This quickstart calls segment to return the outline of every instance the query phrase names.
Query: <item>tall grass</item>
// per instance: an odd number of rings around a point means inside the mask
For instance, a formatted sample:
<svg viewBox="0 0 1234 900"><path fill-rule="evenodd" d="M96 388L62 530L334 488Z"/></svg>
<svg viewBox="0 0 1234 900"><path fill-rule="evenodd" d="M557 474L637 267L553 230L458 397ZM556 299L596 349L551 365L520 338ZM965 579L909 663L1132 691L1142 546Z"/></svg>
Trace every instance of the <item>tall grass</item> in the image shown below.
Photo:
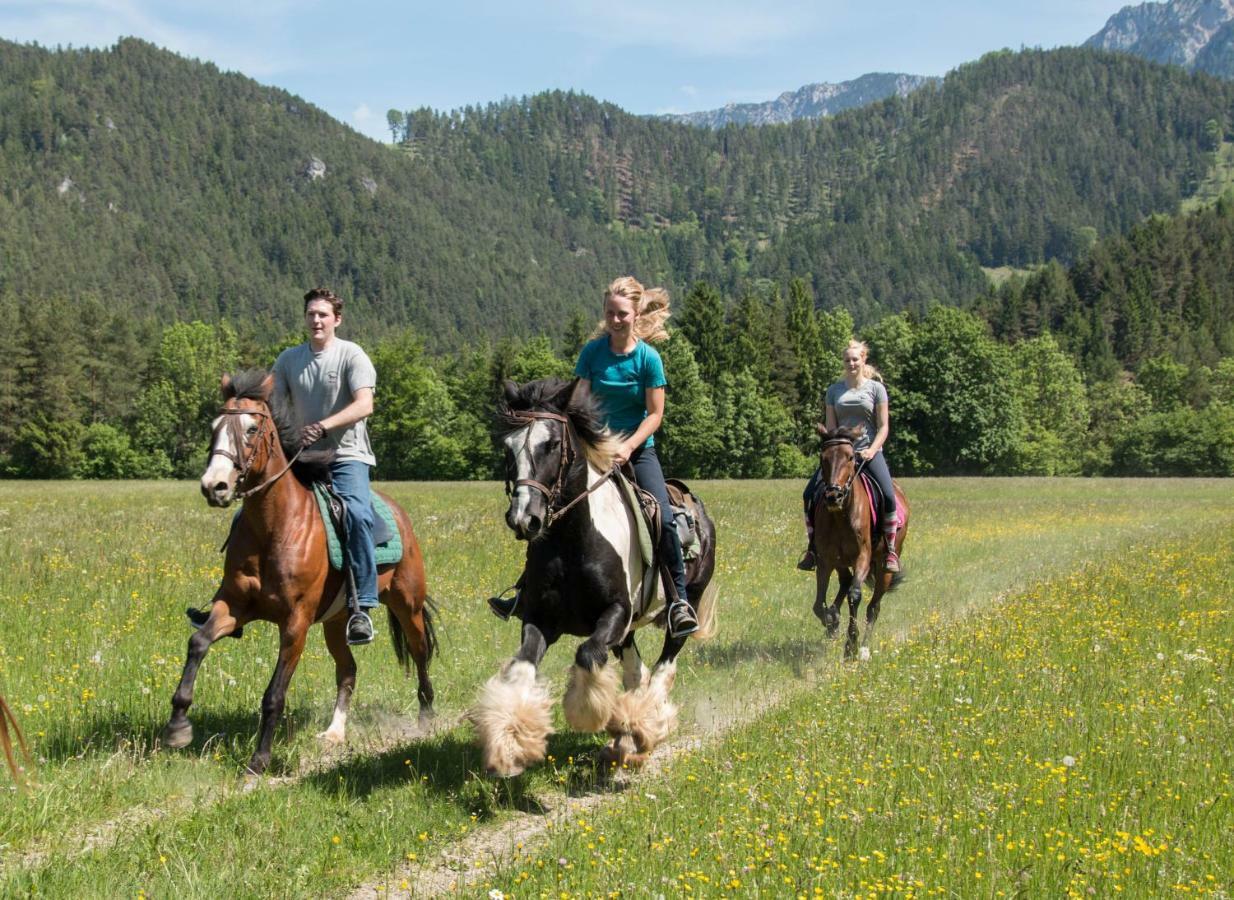
<svg viewBox="0 0 1234 900"><path fill-rule="evenodd" d="M553 763L510 784L482 780L468 729L453 725L481 684L517 646L517 628L491 617L482 600L517 577L523 550L503 526L504 497L496 484L387 486L411 513L427 560L430 588L440 607L441 652L432 668L444 730L416 738L414 682L405 681L384 641L362 649L349 749L326 754L313 735L327 724L334 693L332 664L319 637L312 637L289 693L286 720L277 732L271 777L252 787L240 775L253 746L259 702L275 660L275 631L260 624L214 646L203 665L192 710L198 740L185 752L154 751L182 665L188 633L181 610L208 601L218 581L228 514L206 509L192 484L3 484L0 488L0 685L23 724L38 762L31 792L0 794L0 892L193 895L235 894L319 895L430 856L488 821L547 801L593 776L596 737L558 734L550 745ZM884 604L881 650L928 616L949 621L998 594L1151 539L1228 527L1232 514L1227 483L1204 481L917 480L907 483L915 515L904 558L910 580ZM676 691L686 731L707 732L816 685L838 662L809 611L814 581L792 568L802 544L798 483L715 482L696 485L717 521L720 635L682 653ZM543 670L558 683L573 653L574 641L551 649ZM659 653L660 633L648 632L638 639L647 658Z"/></svg>

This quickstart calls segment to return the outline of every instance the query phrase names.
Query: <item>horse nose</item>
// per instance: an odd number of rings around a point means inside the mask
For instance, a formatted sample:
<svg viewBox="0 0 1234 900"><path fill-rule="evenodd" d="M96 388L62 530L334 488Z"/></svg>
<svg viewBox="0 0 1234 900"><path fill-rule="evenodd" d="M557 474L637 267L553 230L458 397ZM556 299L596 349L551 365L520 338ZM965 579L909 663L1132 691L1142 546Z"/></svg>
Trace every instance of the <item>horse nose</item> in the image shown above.
<svg viewBox="0 0 1234 900"><path fill-rule="evenodd" d="M201 488L204 497L212 504L223 505L227 499L228 489L226 482L222 481L218 481L208 487L204 482Z"/></svg>

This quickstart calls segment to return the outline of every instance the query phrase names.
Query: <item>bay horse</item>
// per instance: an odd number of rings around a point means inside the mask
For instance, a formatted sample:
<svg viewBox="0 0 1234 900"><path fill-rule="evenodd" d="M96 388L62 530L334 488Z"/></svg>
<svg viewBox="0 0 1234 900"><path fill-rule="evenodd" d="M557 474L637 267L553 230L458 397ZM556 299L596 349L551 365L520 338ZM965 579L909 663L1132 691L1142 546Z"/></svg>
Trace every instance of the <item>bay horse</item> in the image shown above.
<svg viewBox="0 0 1234 900"><path fill-rule="evenodd" d="M546 379L519 386L507 380L497 417L509 430L503 438L509 503L505 521L519 539L528 541L524 575L514 615L522 620L521 648L483 687L479 701L468 714L478 734L487 773L510 778L544 758L552 725L548 692L537 680L537 670L548 648L565 634L586 637L576 650L563 705L568 725L581 732L608 731L613 740L602 753L609 762L639 764L676 726L676 707L668 698L676 673L675 659L687 640L666 634L662 652L650 673L642 663L635 641L635 629L664 618L662 587L652 587L650 602L643 604L645 566L652 566L652 577L659 583L656 561L643 558L635 516L614 476L613 454L618 443L603 425L599 410L584 382ZM687 598L701 623L695 638L711 637L715 624L715 528L700 501L694 500L701 552L687 564ZM624 692L618 695L616 666L607 664L610 649L621 663ZM665 527L674 527L672 511L664 511Z"/></svg>
<svg viewBox="0 0 1234 900"><path fill-rule="evenodd" d="M272 621L279 629L279 652L274 672L262 699L257 746L246 768L260 775L270 762L274 730L283 711L287 689L302 654L310 626L322 620L327 647L335 663L337 693L331 724L318 737L329 743L343 743L349 706L356 680L356 662L345 637L345 574L330 567L324 522L314 492L293 473L287 478L289 451L300 443L293 417L281 402L272 401L273 376L259 369L222 377L223 407L213 424L209 459L200 487L209 506L228 507L237 497L244 501L227 543L223 577L212 601L209 618L190 639L181 681L172 698L172 713L161 737L166 746L179 750L192 742L192 725L187 717L197 671L212 643L255 620ZM408 515L385 495L401 535L404 551L399 562L378 568L379 599L386 606L395 654L407 674L412 660L416 666L421 723L432 716L433 690L427 670L437 642L427 592L423 559Z"/></svg>
<svg viewBox="0 0 1234 900"><path fill-rule="evenodd" d="M830 432L820 423L816 428L821 439L820 466L822 497L815 502L813 516L813 547L816 558L816 597L812 610L826 628L828 637L834 637L839 627L841 602L847 597L849 608L845 656L851 659L858 651L858 628L856 619L862 598L862 585L869 579L873 584L873 593L866 610L866 628L861 637L861 647L868 647L870 637L879 614L883 595L894 588L900 579L899 574L885 571L885 540L876 545L882 527L875 529L875 520L882 518L871 506L869 497L860 480L853 443L862 436L863 428L838 428ZM899 553L907 533L910 507L900 486L893 482L896 503L903 523L896 535L896 548ZM839 573L839 590L831 606L826 601L832 571Z"/></svg>

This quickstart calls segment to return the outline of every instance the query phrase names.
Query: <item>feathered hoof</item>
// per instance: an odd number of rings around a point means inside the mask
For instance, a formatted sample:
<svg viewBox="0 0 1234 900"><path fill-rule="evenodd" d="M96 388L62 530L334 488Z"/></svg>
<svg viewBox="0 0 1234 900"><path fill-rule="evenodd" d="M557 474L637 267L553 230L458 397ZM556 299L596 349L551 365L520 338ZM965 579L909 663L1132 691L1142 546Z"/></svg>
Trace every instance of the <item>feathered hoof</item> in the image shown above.
<svg viewBox="0 0 1234 900"><path fill-rule="evenodd" d="M514 777L545 758L548 735L552 733L550 699L545 686L537 681L534 667L528 662L512 661L484 684L477 704L466 715L475 728L482 753L482 761L488 774L500 777Z"/></svg>
<svg viewBox="0 0 1234 900"><path fill-rule="evenodd" d="M667 696L675 677L675 667L670 665L654 673L647 686L623 694L618 698L605 729L613 736L616 752L624 752L621 739L627 735L633 744L633 752L624 754L623 763L627 765L641 765L652 751L666 740L676 728L678 708Z"/></svg>
<svg viewBox="0 0 1234 900"><path fill-rule="evenodd" d="M594 670L588 670L575 664L571 668L567 688L563 701L563 705L566 719L571 728L577 731L590 733L603 731L612 714L617 698L619 676L615 666L607 664L598 667Z"/></svg>

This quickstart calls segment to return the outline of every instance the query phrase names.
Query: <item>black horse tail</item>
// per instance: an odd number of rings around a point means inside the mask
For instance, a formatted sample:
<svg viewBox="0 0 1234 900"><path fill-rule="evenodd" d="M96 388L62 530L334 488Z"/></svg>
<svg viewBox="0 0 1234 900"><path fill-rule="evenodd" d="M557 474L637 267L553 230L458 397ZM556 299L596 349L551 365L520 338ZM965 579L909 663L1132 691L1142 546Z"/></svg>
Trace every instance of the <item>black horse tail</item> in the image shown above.
<svg viewBox="0 0 1234 900"><path fill-rule="evenodd" d="M399 664L409 676L413 660L405 632L392 610L387 606L387 615L393 648ZM439 642L435 627L435 616L438 610L434 599L426 596L422 612L427 648L425 664L429 663L439 648Z"/></svg>

